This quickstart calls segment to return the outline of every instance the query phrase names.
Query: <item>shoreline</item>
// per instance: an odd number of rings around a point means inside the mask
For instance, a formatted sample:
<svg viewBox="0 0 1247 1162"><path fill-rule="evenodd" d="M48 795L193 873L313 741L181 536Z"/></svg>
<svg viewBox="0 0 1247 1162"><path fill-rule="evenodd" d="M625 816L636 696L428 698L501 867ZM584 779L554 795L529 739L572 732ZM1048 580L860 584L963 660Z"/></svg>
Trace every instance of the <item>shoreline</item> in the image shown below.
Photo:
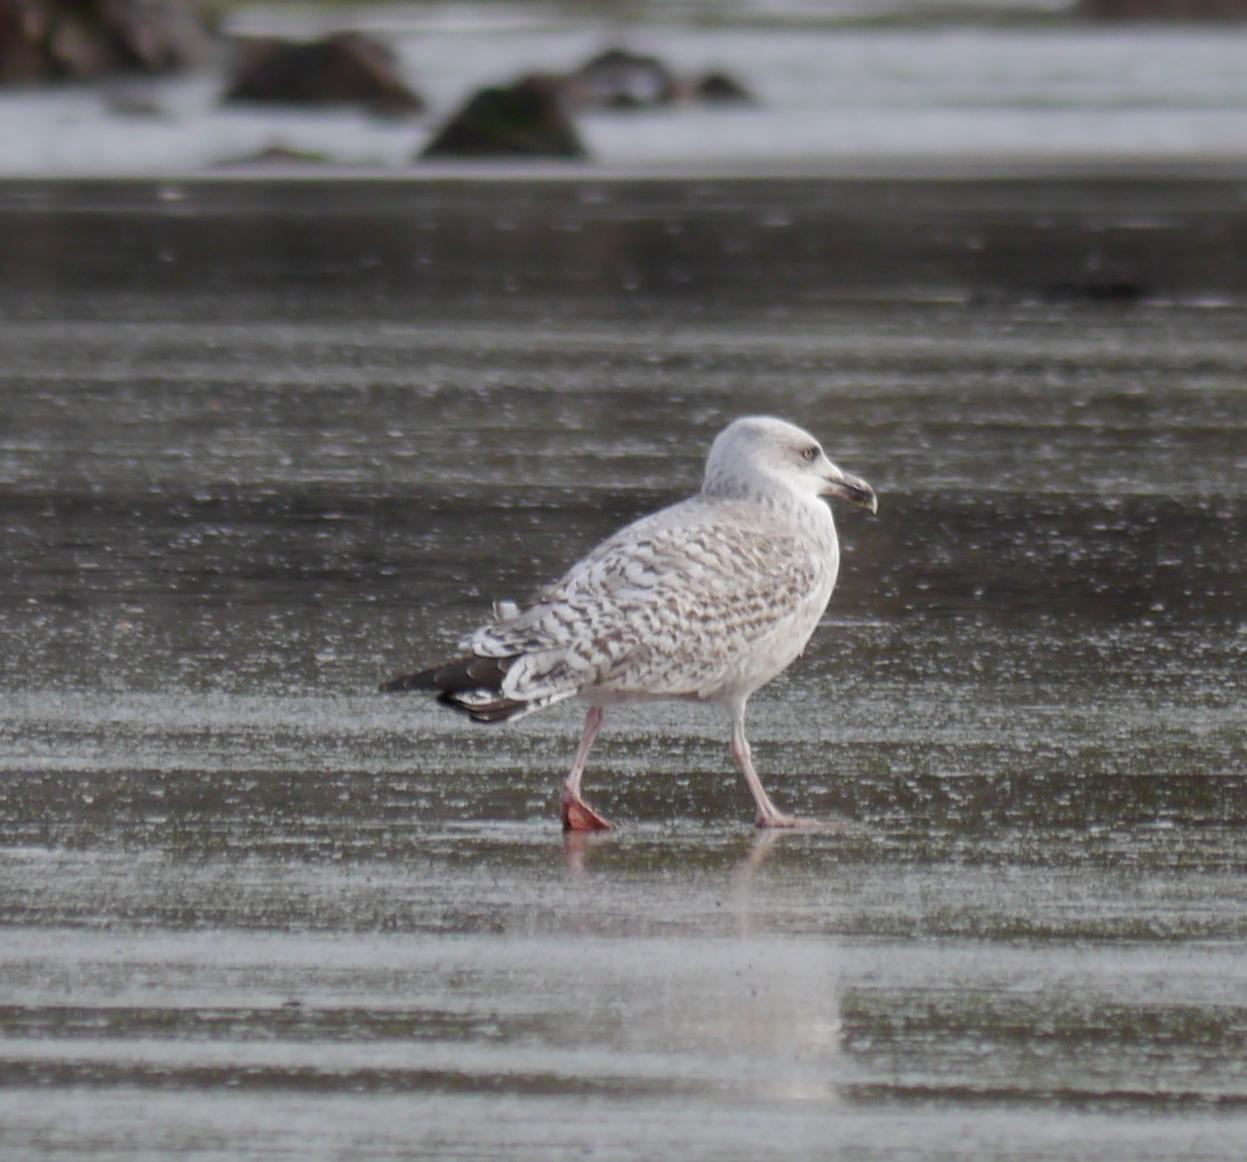
<svg viewBox="0 0 1247 1162"><path fill-rule="evenodd" d="M141 185L155 182L194 185L287 183L305 185L405 185L544 183L683 183L705 181L732 183L893 183L1142 182L1178 184L1247 182L1247 155L1230 155L1194 160L1159 154L1128 159L1075 156L1043 156L1004 158L968 155L929 158L913 155L896 155L760 167L743 162L657 166L618 166L566 161L479 161L423 163L404 168L306 163L245 164L143 173L0 173L0 191L8 186Z"/></svg>

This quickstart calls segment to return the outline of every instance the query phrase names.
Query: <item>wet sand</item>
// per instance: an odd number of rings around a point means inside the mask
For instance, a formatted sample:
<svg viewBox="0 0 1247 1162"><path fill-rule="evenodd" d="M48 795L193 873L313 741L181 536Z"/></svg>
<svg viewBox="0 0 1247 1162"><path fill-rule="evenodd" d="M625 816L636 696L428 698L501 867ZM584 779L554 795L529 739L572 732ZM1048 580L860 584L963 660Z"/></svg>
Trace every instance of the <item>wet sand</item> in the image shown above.
<svg viewBox="0 0 1247 1162"><path fill-rule="evenodd" d="M6 1158L606 1157L779 1158L1238 1158L1247 1128L1247 845L1244 339L1247 213L1236 179L716 181L14 183L0 186L4 538L0 545L0 1136ZM499 732L474 728L422 701L374 695L376 680L437 656L497 598L524 595L611 528L694 487L709 436L731 415L763 409L799 420L880 491L879 518L844 512L841 588L809 653L751 707L755 759L780 806L846 822L839 833L757 837L715 712L667 705L612 716L586 777L586 794L620 830L573 844L557 831L555 791L574 744L577 712L563 707Z"/></svg>

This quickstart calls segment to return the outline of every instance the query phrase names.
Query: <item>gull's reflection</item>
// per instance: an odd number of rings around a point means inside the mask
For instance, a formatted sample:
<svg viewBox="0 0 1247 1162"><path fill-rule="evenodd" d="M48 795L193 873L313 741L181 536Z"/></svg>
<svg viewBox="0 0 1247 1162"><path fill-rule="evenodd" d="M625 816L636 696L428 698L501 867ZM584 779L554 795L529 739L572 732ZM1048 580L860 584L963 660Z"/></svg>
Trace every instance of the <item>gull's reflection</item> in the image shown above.
<svg viewBox="0 0 1247 1162"><path fill-rule="evenodd" d="M797 828L771 828L753 829L749 835L746 855L736 863L733 877L738 887L745 885L767 860L776 846L793 837L816 835L849 835L861 833L861 826L849 820L832 819L807 823ZM592 847L612 843L619 833L612 831L564 831L562 837L562 849L566 871L575 876L584 874Z"/></svg>
<svg viewBox="0 0 1247 1162"><path fill-rule="evenodd" d="M760 867L764 864L784 833L778 829L755 829L745 857L737 863L734 874L735 883L738 887L747 886Z"/></svg>
<svg viewBox="0 0 1247 1162"><path fill-rule="evenodd" d="M603 932L616 938L590 974L579 968L571 991L581 990L578 1012L606 1041L618 1036L627 1049L694 1063L707 1084L726 1085L764 1100L825 1102L838 1096L843 1049L840 1011L842 968L839 942L790 935L786 918L807 910L823 890L828 844L792 839L803 832L782 830L740 831L712 828L655 837L645 831L564 834L560 846L571 889L561 938L593 937L576 955L594 955ZM785 843L790 850L772 863L774 852Z"/></svg>
<svg viewBox="0 0 1247 1162"><path fill-rule="evenodd" d="M586 861L592 846L611 842L614 832L602 832L566 831L563 834L563 856L567 872L574 877L582 876L586 870Z"/></svg>
<svg viewBox="0 0 1247 1162"><path fill-rule="evenodd" d="M687 1032L723 1059L752 1062L743 1072L750 1088L760 1099L789 1101L828 1100L839 1093L835 1076L842 1051L840 1004L841 980L840 950L834 941L784 938L784 910L795 901L808 905L808 893L821 877L802 873L801 852L814 850L796 837L811 834L809 829L761 829L751 835L731 871L731 901L735 935L724 950L724 965L736 960L733 976L748 988L733 989L720 982L729 1003L699 1005L691 1002L684 1024Z"/></svg>
<svg viewBox="0 0 1247 1162"><path fill-rule="evenodd" d="M800 826L792 828L768 828L756 829L746 855L736 865L734 877L738 890L748 887L751 880L768 859L778 845L788 840L803 836L848 836L862 833L863 828L849 819L831 818L826 820L803 822Z"/></svg>

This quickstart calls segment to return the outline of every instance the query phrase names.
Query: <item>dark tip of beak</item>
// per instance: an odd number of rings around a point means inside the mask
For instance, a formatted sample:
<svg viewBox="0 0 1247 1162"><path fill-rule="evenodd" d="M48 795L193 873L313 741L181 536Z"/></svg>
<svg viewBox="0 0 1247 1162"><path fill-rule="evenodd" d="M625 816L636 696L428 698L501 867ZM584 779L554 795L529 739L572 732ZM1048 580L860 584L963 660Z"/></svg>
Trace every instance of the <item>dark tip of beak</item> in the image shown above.
<svg viewBox="0 0 1247 1162"><path fill-rule="evenodd" d="M878 504L875 492L865 481L854 477L847 476L841 481L831 481L829 490L831 495L836 496L867 509L873 514L878 512Z"/></svg>

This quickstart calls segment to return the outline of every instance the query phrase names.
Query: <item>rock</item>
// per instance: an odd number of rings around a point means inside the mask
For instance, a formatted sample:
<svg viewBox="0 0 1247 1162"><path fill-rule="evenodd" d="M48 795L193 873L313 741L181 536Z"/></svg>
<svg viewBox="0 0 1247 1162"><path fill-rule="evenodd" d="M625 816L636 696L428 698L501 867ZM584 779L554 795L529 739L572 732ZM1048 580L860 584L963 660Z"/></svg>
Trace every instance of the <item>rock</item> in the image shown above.
<svg viewBox="0 0 1247 1162"><path fill-rule="evenodd" d="M714 71L703 75L698 79L694 90L697 98L708 103L718 103L731 104L735 103L750 104L756 103L753 94L731 75L720 71Z"/></svg>
<svg viewBox="0 0 1247 1162"><path fill-rule="evenodd" d="M557 78L535 75L522 78L508 87L493 87L480 90L445 124L421 154L423 158L454 157L545 157L579 159L588 156L566 108L563 89Z"/></svg>
<svg viewBox="0 0 1247 1162"><path fill-rule="evenodd" d="M165 72L202 63L210 57L217 41L189 0L0 0L0 83L30 83L61 80L88 80L119 73Z"/></svg>
<svg viewBox="0 0 1247 1162"><path fill-rule="evenodd" d="M650 109L693 100L711 103L750 103L755 100L746 87L725 71L713 71L695 79L678 75L658 57L635 53L619 48L612 48L598 54L564 79L568 100L577 107L593 109Z"/></svg>
<svg viewBox="0 0 1247 1162"><path fill-rule="evenodd" d="M1110 21L1171 20L1178 21L1211 20L1247 20L1247 0L1078 0L1074 7L1075 14L1088 19Z"/></svg>
<svg viewBox="0 0 1247 1162"><path fill-rule="evenodd" d="M623 49L613 48L600 53L587 62L569 78L576 98L583 105L610 108L644 108L670 104L680 96L680 85L674 73L657 57L633 53Z"/></svg>
<svg viewBox="0 0 1247 1162"><path fill-rule="evenodd" d="M249 102L318 105L357 104L388 115L419 112L425 103L400 77L396 56L383 44L365 35L345 31L314 42L293 42L272 38L257 38L238 42L239 58L225 100L229 102Z"/></svg>

